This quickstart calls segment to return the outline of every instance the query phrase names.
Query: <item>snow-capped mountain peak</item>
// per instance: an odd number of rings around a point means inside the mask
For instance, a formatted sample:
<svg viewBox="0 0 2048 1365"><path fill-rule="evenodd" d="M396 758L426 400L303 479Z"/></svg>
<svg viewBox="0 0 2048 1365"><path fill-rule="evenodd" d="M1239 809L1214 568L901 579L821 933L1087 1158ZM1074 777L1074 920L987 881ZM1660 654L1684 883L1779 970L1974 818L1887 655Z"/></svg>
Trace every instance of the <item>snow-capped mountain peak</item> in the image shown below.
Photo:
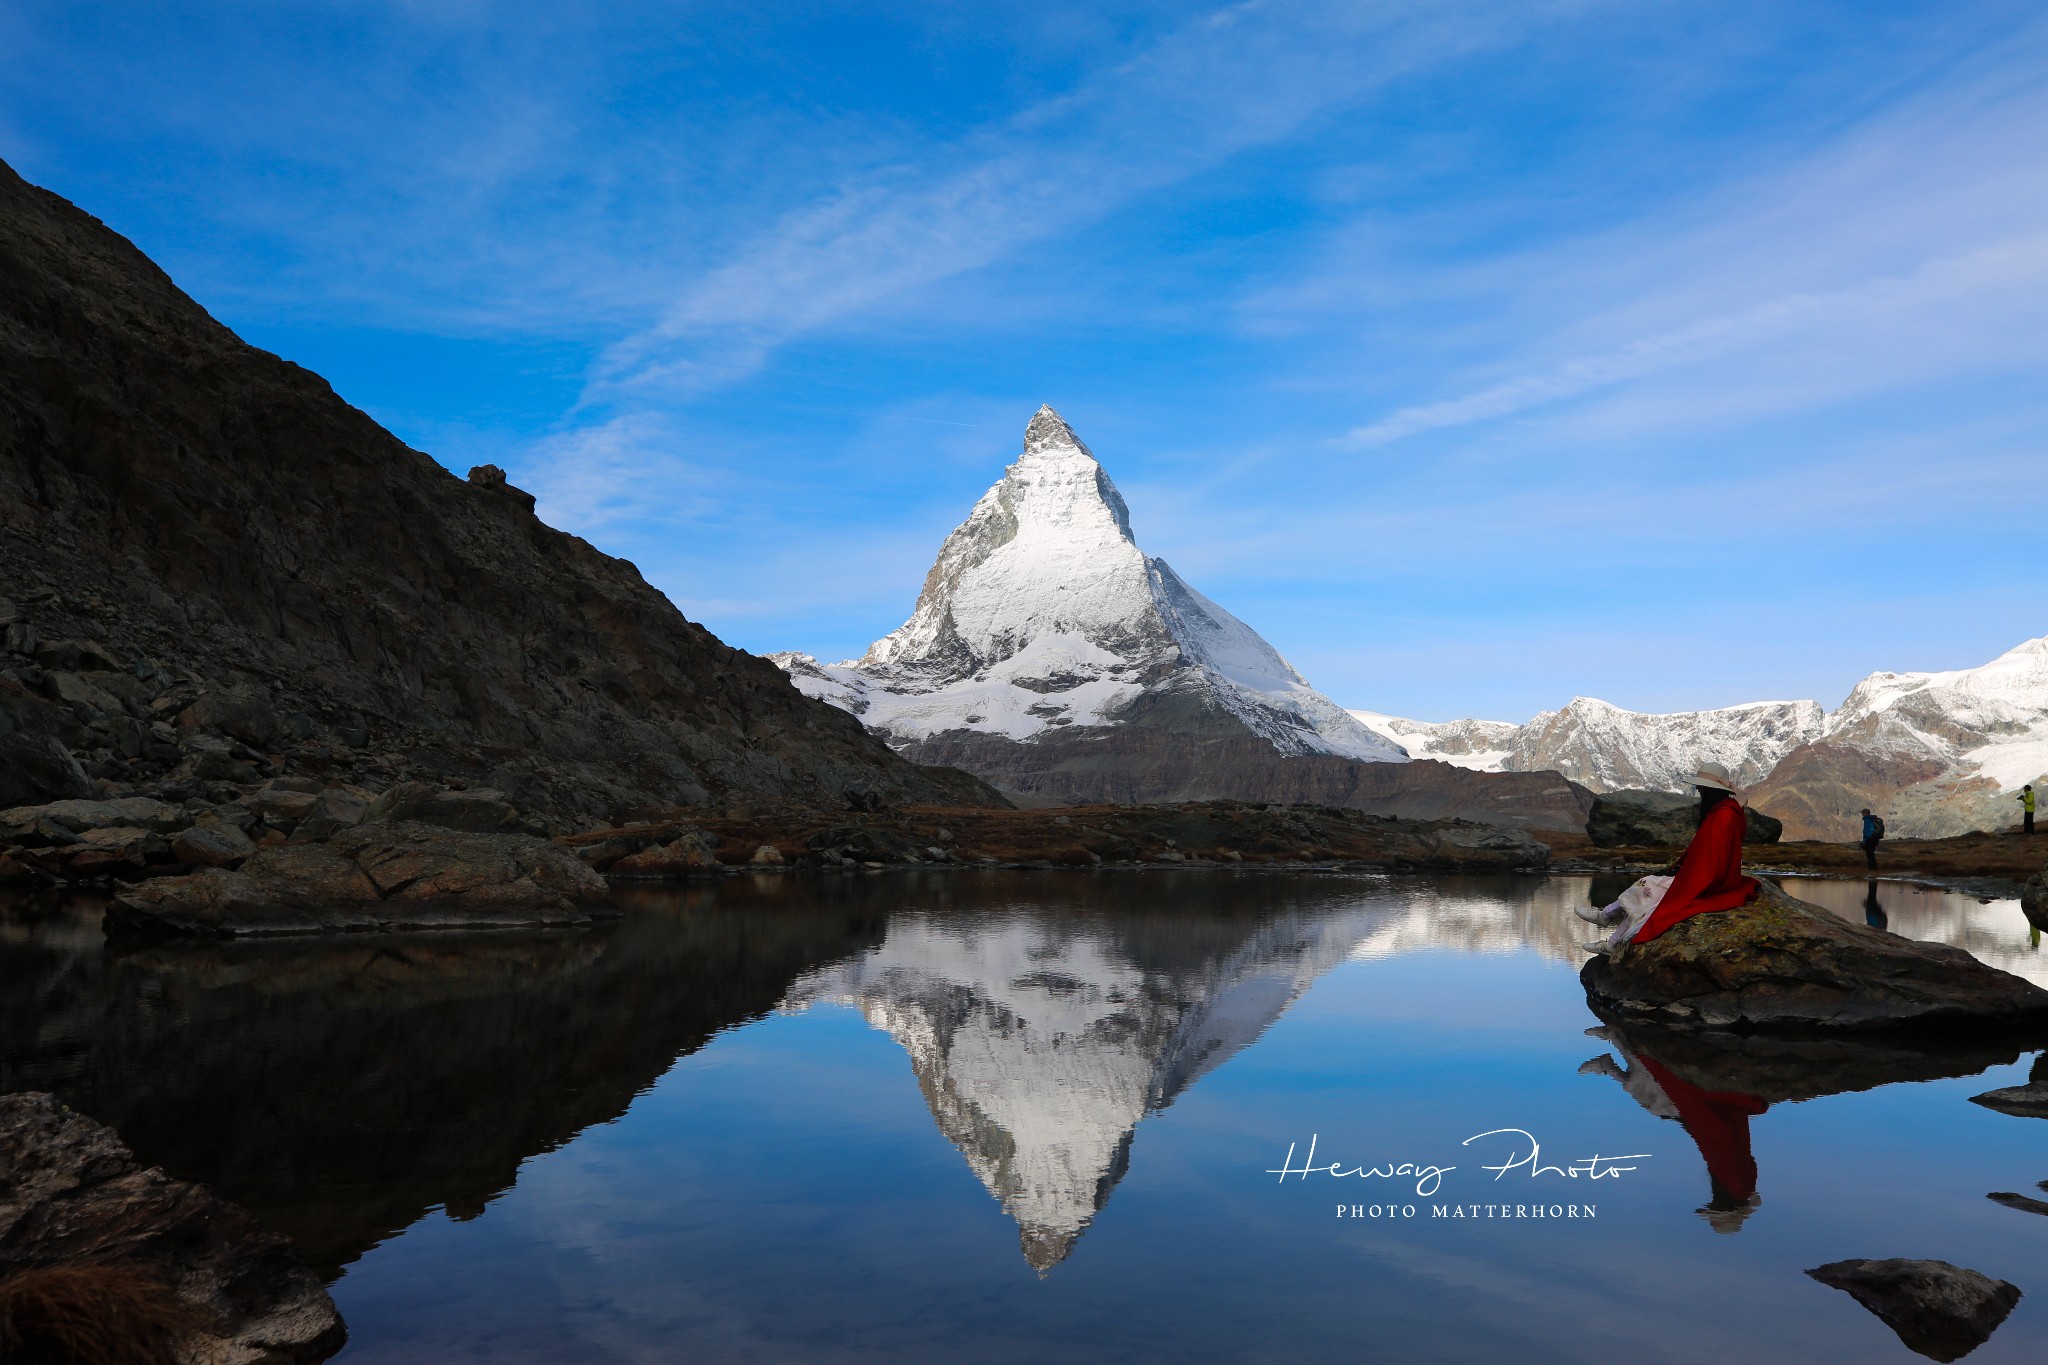
<svg viewBox="0 0 2048 1365"><path fill-rule="evenodd" d="M774 656L801 690L852 711L903 744L956 733L980 733L1028 743L1067 726L1104 727L1123 723L1134 704L1169 692L1220 711L1288 755L1320 753L1374 761L1405 761L1407 754L1321 696L1253 629L1192 588L1165 561L1145 555L1135 541L1127 505L1091 451L1053 409L1045 405L1026 426L1023 452L943 543L909 620L853 662L827 666L797 653Z"/></svg>

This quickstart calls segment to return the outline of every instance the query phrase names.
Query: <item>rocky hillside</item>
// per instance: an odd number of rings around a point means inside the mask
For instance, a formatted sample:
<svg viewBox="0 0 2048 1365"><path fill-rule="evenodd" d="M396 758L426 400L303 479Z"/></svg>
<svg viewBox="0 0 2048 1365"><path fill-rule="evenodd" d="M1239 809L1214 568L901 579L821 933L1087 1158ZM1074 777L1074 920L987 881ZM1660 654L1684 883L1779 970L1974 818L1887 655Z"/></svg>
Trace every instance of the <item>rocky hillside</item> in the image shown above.
<svg viewBox="0 0 2048 1365"><path fill-rule="evenodd" d="M0 787L0 806L58 797L168 792L300 772L380 789L403 777L515 790L550 823L573 823L636 808L768 797L825 804L1000 801L979 781L901 760L842 711L802 697L773 665L725 646L647 584L633 566L538 521L531 499L487 466L461 481L342 401L320 377L239 341L121 236L0 164Z"/></svg>
<svg viewBox="0 0 2048 1365"><path fill-rule="evenodd" d="M1884 814L1890 834L1932 839L2007 828L2018 821L2020 806L2013 793L2028 782L2048 796L2048 637L2028 641L1980 667L1940 672L1871 674L1828 718L1827 733L1791 753L1751 795L1786 820L1788 836L1849 839L1859 830L1859 810L1867 806Z"/></svg>
<svg viewBox="0 0 2048 1365"><path fill-rule="evenodd" d="M910 619L855 660L829 666L799 652L773 656L806 693L847 709L910 758L972 771L1018 799L1036 803L1155 802L1218 799L1319 803L1414 816L1459 816L1547 829L1576 829L1586 818L1587 793L1549 774L1489 778L1440 763L1409 764L1409 754L1319 693L1252 628L1197 592L1163 561L1139 549L1125 502L1093 454L1056 413L1046 406L1029 419L1021 454L943 544Z"/></svg>

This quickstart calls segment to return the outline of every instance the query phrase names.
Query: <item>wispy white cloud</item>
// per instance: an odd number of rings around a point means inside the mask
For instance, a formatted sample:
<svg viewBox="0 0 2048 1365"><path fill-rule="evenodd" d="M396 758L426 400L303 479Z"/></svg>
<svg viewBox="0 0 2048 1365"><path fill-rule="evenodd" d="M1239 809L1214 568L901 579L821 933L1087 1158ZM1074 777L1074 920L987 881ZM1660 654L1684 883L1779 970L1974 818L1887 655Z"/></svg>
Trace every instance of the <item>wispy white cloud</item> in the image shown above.
<svg viewBox="0 0 2048 1365"><path fill-rule="evenodd" d="M1369 98L1403 74L1510 41L1537 23L1585 4L1533 3L1508 9L1480 4L1275 4L1251 0L1206 15L1123 63L948 147L931 149L917 162L838 186L685 287L659 324L612 347L600 372L602 389L695 392L750 374L779 344L854 316L899 305L919 290L990 264L1028 243L1092 223L1163 186L1188 178L1248 149L1283 139L1317 118Z"/></svg>

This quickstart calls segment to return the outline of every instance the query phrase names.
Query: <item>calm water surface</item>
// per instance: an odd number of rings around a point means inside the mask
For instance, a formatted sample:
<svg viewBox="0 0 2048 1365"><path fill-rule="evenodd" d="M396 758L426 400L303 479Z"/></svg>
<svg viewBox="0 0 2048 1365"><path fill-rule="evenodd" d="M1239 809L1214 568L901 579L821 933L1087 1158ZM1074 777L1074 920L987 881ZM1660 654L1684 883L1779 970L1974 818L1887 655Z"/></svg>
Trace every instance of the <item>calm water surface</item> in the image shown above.
<svg viewBox="0 0 2048 1365"><path fill-rule="evenodd" d="M2048 1220L1986 1199L2048 1181L2048 1125L1970 1104L1970 1095L2025 1080L2033 1057L2008 1050L1791 1053L1633 1034L1598 1037L1575 977L1587 931L1570 909L1620 889L1597 879L1189 874L904 873L827 881L765 877L632 897L625 918L583 931L108 949L91 905L0 904L0 1088L47 1088L116 1127L144 1159L213 1184L295 1238L329 1275L352 1334L345 1362L1629 1360L1743 1362L1915 1360L1876 1317L1801 1271L1851 1256L1941 1258L2018 1284L2027 1296L1972 1362L2048 1359ZM2016 905L1880 883L1798 881L1794 893L2048 983L2048 966ZM1278 1177L1314 1136L1318 1164L1450 1166L1423 1194L1415 1177ZM1608 1178L1485 1171L1527 1151L1565 1171L1596 1156Z"/></svg>

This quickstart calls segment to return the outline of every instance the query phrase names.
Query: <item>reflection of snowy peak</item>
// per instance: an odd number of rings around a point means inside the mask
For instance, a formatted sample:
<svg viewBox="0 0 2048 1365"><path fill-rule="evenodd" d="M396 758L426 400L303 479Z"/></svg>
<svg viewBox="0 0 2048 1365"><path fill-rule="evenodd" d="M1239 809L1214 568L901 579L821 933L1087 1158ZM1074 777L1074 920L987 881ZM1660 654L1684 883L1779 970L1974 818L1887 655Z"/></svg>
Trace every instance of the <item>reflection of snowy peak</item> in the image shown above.
<svg viewBox="0 0 2048 1365"><path fill-rule="evenodd" d="M1113 726L1139 698L1182 693L1216 705L1285 755L1326 754L1376 761L1402 761L1407 755L1319 694L1254 630L1191 588L1164 561L1146 556L1134 542L1127 506L1090 451L1052 409L1043 406L1027 426L1023 453L943 544L909 620L855 661L827 667L802 654L774 655L801 691L847 709L900 744L963 731L1029 743L1070 726Z"/></svg>
<svg viewBox="0 0 2048 1365"><path fill-rule="evenodd" d="M1136 1124L1260 1035L1323 972L1352 953L1387 912L1376 908L1287 914L1248 923L1233 945L1200 954L1154 953L1113 919L1058 916L894 917L883 943L859 957L797 981L788 997L792 1008L827 1002L853 1005L903 1046L939 1127L1018 1225L1025 1257L1042 1273L1064 1258L1123 1176Z"/></svg>

